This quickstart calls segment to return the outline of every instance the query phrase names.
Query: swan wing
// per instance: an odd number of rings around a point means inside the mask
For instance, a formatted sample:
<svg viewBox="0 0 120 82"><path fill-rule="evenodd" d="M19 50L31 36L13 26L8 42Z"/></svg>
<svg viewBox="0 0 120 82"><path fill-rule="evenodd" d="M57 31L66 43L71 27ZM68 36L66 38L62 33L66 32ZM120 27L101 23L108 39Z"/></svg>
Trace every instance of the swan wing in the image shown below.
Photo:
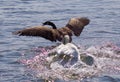
<svg viewBox="0 0 120 82"><path fill-rule="evenodd" d="M64 54L65 49L65 45L63 44L59 45L56 49L56 53L60 55L60 54Z"/></svg>
<svg viewBox="0 0 120 82"><path fill-rule="evenodd" d="M69 43L65 45L63 44L59 45L56 49L57 54L64 54L69 55L73 53L74 53L74 52L76 48L74 50L74 44L73 46L70 42L70 45Z"/></svg>

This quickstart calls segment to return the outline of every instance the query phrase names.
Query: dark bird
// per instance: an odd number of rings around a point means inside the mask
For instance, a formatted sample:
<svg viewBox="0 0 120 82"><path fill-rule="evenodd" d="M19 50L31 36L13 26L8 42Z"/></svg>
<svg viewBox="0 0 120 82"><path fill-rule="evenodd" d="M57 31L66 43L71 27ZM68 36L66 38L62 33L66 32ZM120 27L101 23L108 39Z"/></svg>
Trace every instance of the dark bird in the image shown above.
<svg viewBox="0 0 120 82"><path fill-rule="evenodd" d="M44 25L48 25L52 26L53 29L57 29L56 25L52 22L51 21L47 21L43 23L43 27Z"/></svg>
<svg viewBox="0 0 120 82"><path fill-rule="evenodd" d="M60 41L61 41L64 35L69 35L71 40L69 41L72 41L72 35L74 34L76 36L80 36L81 33L84 27L89 24L90 20L88 18L84 17L79 17L81 18L71 18L68 23L67 23L65 27L60 28L56 29L45 27L47 26L36 26L29 28L28 28L14 32L13 34L15 34L21 36L37 36L42 37L49 40L53 42Z"/></svg>

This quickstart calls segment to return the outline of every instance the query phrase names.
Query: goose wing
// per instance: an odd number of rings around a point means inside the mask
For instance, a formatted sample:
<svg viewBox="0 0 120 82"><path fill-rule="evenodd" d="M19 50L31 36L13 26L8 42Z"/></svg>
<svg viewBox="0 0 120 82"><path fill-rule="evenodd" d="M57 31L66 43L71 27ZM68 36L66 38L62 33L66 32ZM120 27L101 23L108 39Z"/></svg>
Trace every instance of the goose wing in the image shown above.
<svg viewBox="0 0 120 82"><path fill-rule="evenodd" d="M56 34L54 29L45 27L46 26L37 26L39 27L34 27L21 30L14 32L13 34L21 36L35 36L42 37L51 41L56 41Z"/></svg>

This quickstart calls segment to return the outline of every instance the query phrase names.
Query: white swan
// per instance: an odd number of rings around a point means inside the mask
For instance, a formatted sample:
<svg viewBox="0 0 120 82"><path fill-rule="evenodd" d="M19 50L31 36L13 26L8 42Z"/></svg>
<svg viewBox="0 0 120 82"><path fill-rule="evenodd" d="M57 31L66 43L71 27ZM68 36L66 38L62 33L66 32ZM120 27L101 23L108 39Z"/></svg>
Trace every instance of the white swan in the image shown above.
<svg viewBox="0 0 120 82"><path fill-rule="evenodd" d="M56 48L56 53L59 55L63 54L68 55L72 57L74 57L78 59L79 61L80 59L80 54L78 49L77 46L72 43L70 43L70 37L67 35L65 35L62 41L63 43L57 47Z"/></svg>
<svg viewBox="0 0 120 82"><path fill-rule="evenodd" d="M48 58L47 56L47 61L50 61L50 63L53 62L57 61L58 62L62 65L64 66L65 65L69 63L69 65L73 65L74 64L78 61L82 61L80 59L80 54L77 46L72 43L70 43L70 39L69 35L65 35L63 39L61 44L54 49L53 50L50 54Z"/></svg>

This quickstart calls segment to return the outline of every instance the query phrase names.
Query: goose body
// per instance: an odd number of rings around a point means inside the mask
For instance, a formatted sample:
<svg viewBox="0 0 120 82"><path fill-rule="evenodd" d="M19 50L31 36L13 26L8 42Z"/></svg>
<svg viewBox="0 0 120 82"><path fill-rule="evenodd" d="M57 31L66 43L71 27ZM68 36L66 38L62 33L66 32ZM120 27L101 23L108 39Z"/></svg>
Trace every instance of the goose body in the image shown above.
<svg viewBox="0 0 120 82"><path fill-rule="evenodd" d="M89 24L90 20L88 18L84 17L79 17L81 18L71 18L68 23L64 27L60 28L57 29L55 24L49 21L47 21L44 23L42 24L45 25L49 25L53 27L54 28L50 28L45 26L36 26L28 28L23 29L15 32L13 32L13 34L21 36L37 36L42 37L53 42L60 41L62 41L63 36L65 35L69 35L69 36L71 39L72 42L72 38L73 34L76 36L80 36L81 32L82 32L84 27Z"/></svg>

